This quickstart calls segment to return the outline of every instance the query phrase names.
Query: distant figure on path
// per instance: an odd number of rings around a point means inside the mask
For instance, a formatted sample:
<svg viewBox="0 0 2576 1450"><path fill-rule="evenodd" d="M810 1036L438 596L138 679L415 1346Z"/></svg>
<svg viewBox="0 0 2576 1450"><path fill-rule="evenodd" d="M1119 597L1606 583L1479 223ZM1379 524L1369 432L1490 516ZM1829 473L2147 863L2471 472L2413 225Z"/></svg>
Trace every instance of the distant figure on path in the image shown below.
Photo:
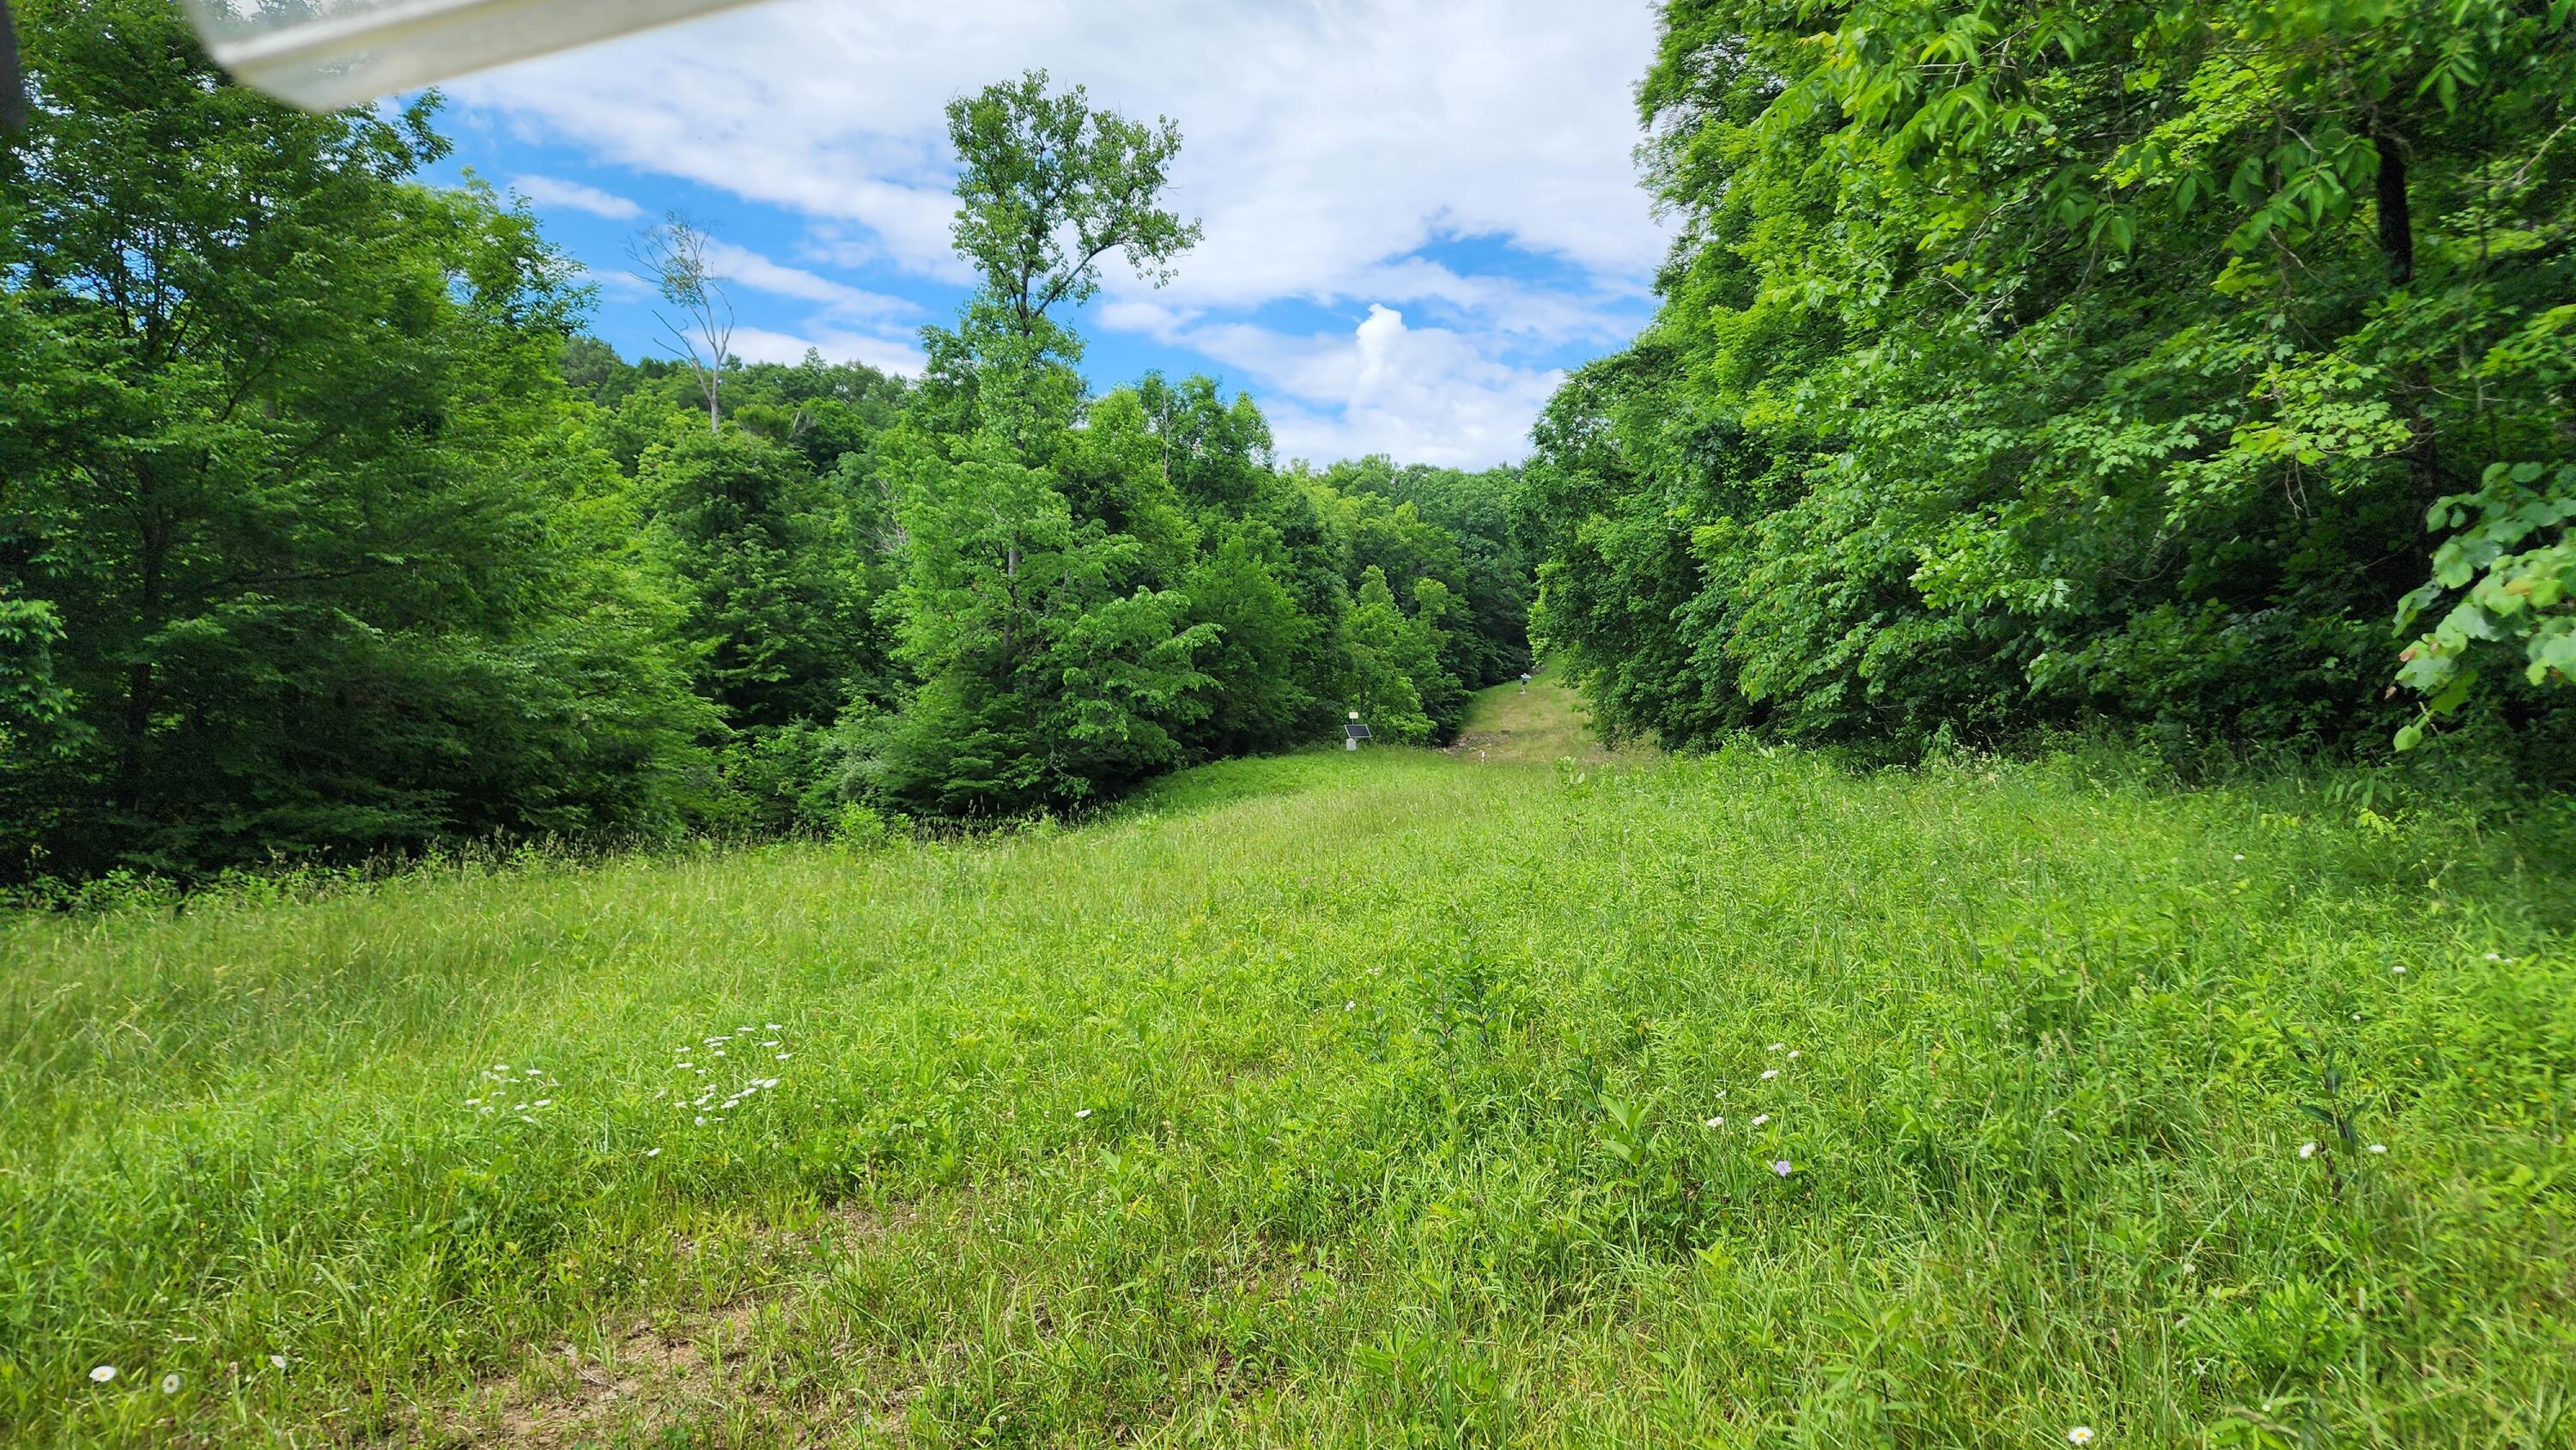
<svg viewBox="0 0 2576 1450"><path fill-rule="evenodd" d="M1525 671L1520 675L1521 689L1522 694L1527 693L1533 677L1530 672Z"/></svg>

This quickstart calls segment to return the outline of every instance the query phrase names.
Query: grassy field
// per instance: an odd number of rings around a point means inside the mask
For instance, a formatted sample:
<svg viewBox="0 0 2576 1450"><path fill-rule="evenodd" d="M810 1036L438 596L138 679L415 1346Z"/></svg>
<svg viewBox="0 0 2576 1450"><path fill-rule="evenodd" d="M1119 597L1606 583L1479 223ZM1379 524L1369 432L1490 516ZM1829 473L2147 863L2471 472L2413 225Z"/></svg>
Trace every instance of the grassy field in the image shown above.
<svg viewBox="0 0 2576 1450"><path fill-rule="evenodd" d="M2084 758L1851 775L1796 753L1603 766L1340 750L1191 772L1097 825L864 853L814 844L614 863L427 872L327 898L0 923L0 1443L92 1445L1640 1444L1868 1446L2218 1445L2532 1446L2576 1444L2576 959L2568 862L2547 848L2425 813L2360 812L2298 782L2183 793Z"/></svg>
<svg viewBox="0 0 2576 1450"><path fill-rule="evenodd" d="M1651 750L1633 745L1616 750L1606 749L1595 735L1578 694L1544 669L1524 692L1517 683L1482 692L1473 700L1462 734L1447 752L1454 758L1487 764L1528 765L1570 760L1580 765L1645 763L1653 758Z"/></svg>

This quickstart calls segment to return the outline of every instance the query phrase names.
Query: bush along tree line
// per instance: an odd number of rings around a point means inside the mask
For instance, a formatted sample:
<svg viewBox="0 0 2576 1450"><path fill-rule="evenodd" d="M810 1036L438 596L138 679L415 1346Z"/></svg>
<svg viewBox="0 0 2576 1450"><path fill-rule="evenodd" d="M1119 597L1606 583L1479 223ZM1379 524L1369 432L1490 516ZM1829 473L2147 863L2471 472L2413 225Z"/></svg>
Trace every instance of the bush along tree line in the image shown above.
<svg viewBox="0 0 2576 1450"><path fill-rule="evenodd" d="M483 187L435 188L416 178L445 153L431 97L398 109L304 116L222 83L165 0L34 0L19 7L35 107L0 155L0 880L158 874L410 854L505 836L629 841L691 831L877 830L893 814L970 822L1082 806L1187 762L1323 740L1354 709L1385 739L1426 742L1456 731L1467 691L1523 669L1529 574L1508 514L1515 477L1360 463L1278 467L1260 410L1202 376L1089 392L1069 318L1119 257L1159 281L1198 234L1159 202L1178 132L1120 118L1033 73L950 106L961 171L955 241L983 282L952 327L932 329L917 382L852 364L746 365L724 349L729 320L702 229L675 217L637 247L674 330L676 359L629 362L580 330L589 295L522 206Z"/></svg>
<svg viewBox="0 0 2576 1450"><path fill-rule="evenodd" d="M2576 610L2569 597L2576 484L2576 10L2567 0L1667 0L1659 53L1640 91L1650 186L1677 226L1654 321L1629 348L1575 373L1546 409L1520 499L1542 579L1533 629L1592 690L1608 724L1690 746L1743 730L1909 751L2105 721L2180 757L2269 745L2381 754L2425 743L2569 783Z"/></svg>

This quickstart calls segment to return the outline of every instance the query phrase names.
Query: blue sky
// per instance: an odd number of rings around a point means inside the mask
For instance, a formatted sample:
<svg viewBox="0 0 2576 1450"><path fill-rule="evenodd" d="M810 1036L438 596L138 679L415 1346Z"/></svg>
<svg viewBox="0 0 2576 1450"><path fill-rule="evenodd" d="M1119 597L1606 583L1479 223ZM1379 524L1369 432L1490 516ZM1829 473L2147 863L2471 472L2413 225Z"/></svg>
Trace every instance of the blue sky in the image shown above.
<svg viewBox="0 0 2576 1450"><path fill-rule="evenodd" d="M1170 201L1207 230L1168 288L1145 287L1113 260L1104 292L1079 316L1094 384L1105 387L1154 369L1207 372L1254 394L1271 418L1284 456L1325 460L1367 452L1470 467L1522 457L1529 424L1564 370L1620 346L1649 313L1647 285L1666 240L1635 180L1633 88L1651 58L1654 30L1646 1L1162 0L782 0L459 81L449 87L450 177L467 170L524 195L601 288L597 331L629 356L660 350L652 309L626 255L637 231L674 208L713 231L744 357L792 361L807 348L901 370L916 364L918 328L950 318L970 281L946 243L953 169L940 109L948 98L1036 65L1130 115L1170 115L1185 136Z"/></svg>

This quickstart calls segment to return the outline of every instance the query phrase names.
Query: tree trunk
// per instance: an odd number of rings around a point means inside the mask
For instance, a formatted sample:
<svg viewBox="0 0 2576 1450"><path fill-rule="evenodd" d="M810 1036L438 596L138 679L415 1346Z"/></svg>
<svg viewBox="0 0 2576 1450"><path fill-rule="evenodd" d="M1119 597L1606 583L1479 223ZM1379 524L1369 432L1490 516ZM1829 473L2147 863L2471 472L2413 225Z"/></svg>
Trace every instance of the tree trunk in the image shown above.
<svg viewBox="0 0 2576 1450"><path fill-rule="evenodd" d="M2392 286L2410 286L2416 270L2407 167L2401 145L2388 131L2374 127L2369 137L2378 155L2377 196L2380 244L2386 257Z"/></svg>
<svg viewBox="0 0 2576 1450"><path fill-rule="evenodd" d="M130 817L140 813L143 803L147 743L154 700L155 674L150 660L135 660L127 669L127 695L123 715L124 738L118 767L115 800L120 811ZM147 517L141 543L141 578L137 614L137 646L157 630L161 615L164 566L170 545L170 528L166 519L155 513Z"/></svg>

